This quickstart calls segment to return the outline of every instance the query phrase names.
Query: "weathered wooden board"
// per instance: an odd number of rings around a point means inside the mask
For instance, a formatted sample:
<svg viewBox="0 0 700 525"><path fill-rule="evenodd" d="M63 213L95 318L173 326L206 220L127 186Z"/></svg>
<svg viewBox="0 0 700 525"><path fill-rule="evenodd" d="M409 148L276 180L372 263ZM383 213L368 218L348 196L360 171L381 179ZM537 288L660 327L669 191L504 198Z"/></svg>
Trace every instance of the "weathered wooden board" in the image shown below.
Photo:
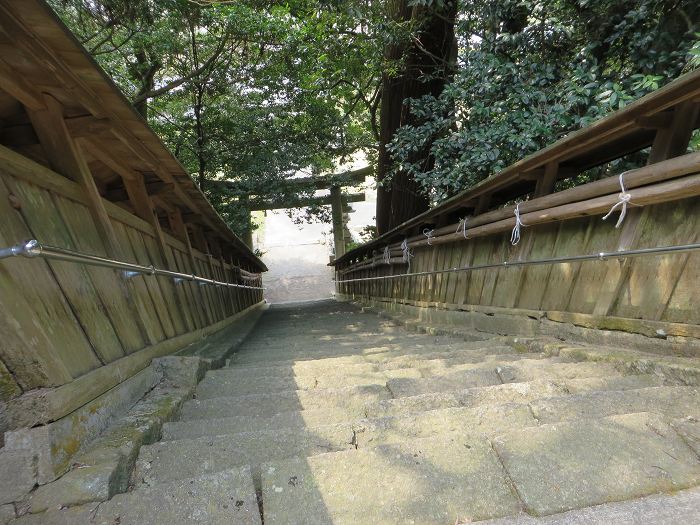
<svg viewBox="0 0 700 525"><path fill-rule="evenodd" d="M689 323L700 325L700 253L695 253L690 255L681 274L678 279L674 290L667 304L661 313L660 320L678 323Z"/></svg>
<svg viewBox="0 0 700 525"><path fill-rule="evenodd" d="M606 281L606 277L611 269L618 271L622 265L622 260L599 261L595 260L582 263L575 282L570 289L569 300L566 310L583 313L593 313L602 289L611 289L617 284L610 280ZM618 245L619 237L619 230L612 224L598 220L594 224L586 250L589 253L595 253L615 251Z"/></svg>
<svg viewBox="0 0 700 525"><path fill-rule="evenodd" d="M170 338L176 335L177 331L174 325L171 311L167 296L162 292L158 279L151 276L146 276L142 278L147 287L166 338ZM141 233L131 229L125 228L136 263L149 266L152 262L145 247L144 240Z"/></svg>
<svg viewBox="0 0 700 525"><path fill-rule="evenodd" d="M667 304L675 288L688 256L684 254L674 254L631 259L630 271L616 299L611 313L616 316L633 318L656 319L659 306ZM673 245L694 242L699 238L700 218L700 200L690 200L682 203L666 203L648 209L648 220L644 224L638 237L636 248L654 247L660 245Z"/></svg>
<svg viewBox="0 0 700 525"><path fill-rule="evenodd" d="M4 362L14 373L24 388L42 386L42 381L50 381L54 384L61 384L99 366L100 362L93 350L85 334L80 328L74 314L45 260L31 261L23 259L10 259L0 264L0 289L9 328L6 333L10 341L4 341L0 348ZM3 227L0 233L0 241L5 247L33 237L18 211L10 207L9 192L6 183L7 175L0 176L0 215L3 219ZM28 264L32 264L32 271L27 271Z"/></svg>
<svg viewBox="0 0 700 525"><path fill-rule="evenodd" d="M540 304L537 309L561 311L566 310L571 299L572 291L578 278L583 263L575 263L567 262L552 265L549 273ZM555 255L559 256L576 255L582 253L588 253L590 249L588 242L594 227L595 219L587 219L583 218L560 224Z"/></svg>
<svg viewBox="0 0 700 525"><path fill-rule="evenodd" d="M182 310L175 292L173 279L167 277L159 276L151 279L157 286L172 324L175 334L180 334L186 332L186 324L183 317ZM129 232L132 245L138 255L152 264L157 267L164 268L168 266L166 262L161 256L156 239L132 230Z"/></svg>
<svg viewBox="0 0 700 525"><path fill-rule="evenodd" d="M483 286L488 270L474 270L469 272L468 287L466 295L466 299L463 304L480 304ZM492 238L487 238L473 247L474 252L472 266L477 266L489 263L492 257L492 252L495 248L496 244L496 239ZM477 242L476 240L471 242Z"/></svg>
<svg viewBox="0 0 700 525"><path fill-rule="evenodd" d="M493 305L493 296L497 283L501 269L490 269L485 271L480 300L472 304ZM502 235L497 235L492 239L493 247L489 258L486 262L490 264L497 264L507 259L509 253L512 248L510 241L510 235L506 236Z"/></svg>
<svg viewBox="0 0 700 525"><path fill-rule="evenodd" d="M86 268L104 306L125 352L130 353L144 347L147 340L139 312L132 300L128 289L119 273L115 270L85 265ZM77 250L91 254L106 256L106 250L98 233L91 220L90 212L84 205L65 197L54 195L54 202L70 233L73 243Z"/></svg>
<svg viewBox="0 0 700 525"><path fill-rule="evenodd" d="M202 328L208 324L206 317L204 317L201 309L199 296L191 281L183 281L178 284L188 301L194 322L198 328ZM173 261L175 265L174 270L183 273L191 274L192 270L188 262L190 256L179 250L173 249Z"/></svg>
<svg viewBox="0 0 700 525"><path fill-rule="evenodd" d="M554 265L522 267L521 276L515 300L511 306L516 306L520 308L538 310L540 306L549 282L550 275ZM559 254L560 224L549 224L535 230L532 236L532 246L528 253L522 253L523 260L542 259Z"/></svg>
<svg viewBox="0 0 700 525"><path fill-rule="evenodd" d="M156 305L150 294L149 288L146 280L151 278L146 276L135 276L124 280L133 294L133 298L137 305L150 341L154 343L165 339L165 333L157 310L162 309L162 305L160 306ZM114 227L115 233L120 242L120 246L124 257L128 262L139 263L131 247L127 231L126 226L118 222L114 222Z"/></svg>
<svg viewBox="0 0 700 525"><path fill-rule="evenodd" d="M103 365L124 356L124 351L100 296L94 286L86 266L68 262L48 260L49 265L58 285L67 299L81 328L87 336L95 353ZM41 239L46 244L65 247L73 250L77 249L69 230L58 212L51 195L47 191L16 180L9 179L5 182L21 203L21 214L31 231L34 238Z"/></svg>

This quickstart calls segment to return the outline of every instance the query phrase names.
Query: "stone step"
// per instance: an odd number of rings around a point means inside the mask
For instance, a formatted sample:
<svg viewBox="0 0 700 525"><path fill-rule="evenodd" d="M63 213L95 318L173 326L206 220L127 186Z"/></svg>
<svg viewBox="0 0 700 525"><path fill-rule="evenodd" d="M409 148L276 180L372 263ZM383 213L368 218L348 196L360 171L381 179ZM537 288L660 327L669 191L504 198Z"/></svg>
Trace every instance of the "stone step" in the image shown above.
<svg viewBox="0 0 700 525"><path fill-rule="evenodd" d="M341 525L355 523L360 515L364 522L382 524L407 523L435 524L464 523L517 514L523 502L528 512L540 516L689 487L700 482L700 463L694 453L660 416L639 413L600 419L531 427L513 431L489 441L481 437L457 436L423 439L369 448L268 462L261 466L265 523L284 524L304 523Z"/></svg>
<svg viewBox="0 0 700 525"><path fill-rule="evenodd" d="M283 413L267 418L252 416L200 420L196 426L189 422L175 422L166 425L163 440L168 441L186 440L203 437L220 436L261 431L265 432L278 430L284 432L299 430L323 434L329 425L334 429L345 428L349 434L342 441L352 441L360 447L378 443L387 443L441 434L467 432L482 432L486 434L493 434L517 427L536 425L537 421L526 404L510 403L501 403L472 407L458 407L420 412L398 416L371 418L353 416L341 410L323 409Z"/></svg>
<svg viewBox="0 0 700 525"><path fill-rule="evenodd" d="M351 450L305 458L297 457L281 461L270 461L261 467L265 524L345 525L361 523L392 524L450 525L509 515L518 512L520 505L509 485L509 481L488 441L482 437L472 436L468 438L423 439L364 450Z"/></svg>
<svg viewBox="0 0 700 525"><path fill-rule="evenodd" d="M110 500L102 503L49 511L45 513L28 515L12 522L17 525L185 525L193 524L212 525L261 525L260 513L249 467L243 467L161 484L155 487L140 487L132 492L117 495Z"/></svg>
<svg viewBox="0 0 700 525"><path fill-rule="evenodd" d="M608 503L569 512L542 517L533 517L526 514L503 518L481 521L478 525L639 525L643 524L666 525L678 525L682 524L697 525L700 521L700 486L670 494L657 494L633 500L613 503Z"/></svg>
<svg viewBox="0 0 700 525"><path fill-rule="evenodd" d="M544 354L531 354L509 353L512 349L503 347L503 352L485 352L469 350L464 350L414 355L402 355L379 362L371 362L360 356L349 358L331 358L308 361L295 361L291 360L265 365L232 365L226 368L208 371L207 376L222 376L227 378L286 377L306 376L326 373L330 371L336 372L340 370L352 373L382 372L386 373L395 370L410 368L418 369L425 368L446 368L461 364L471 363L490 362L497 360L505 360L510 361L524 359L537 359L544 358Z"/></svg>
<svg viewBox="0 0 700 525"><path fill-rule="evenodd" d="M365 403L391 398L389 391L385 387L378 385L363 386L320 390L285 392L269 394L257 394L233 397L223 397L200 400L196 399L189 401L183 405L180 416L180 420L194 420L238 416L268 416L283 412L332 407L345 410L350 414L363 416Z"/></svg>
<svg viewBox="0 0 700 525"><path fill-rule="evenodd" d="M401 397L414 396L427 393L461 390L467 388L509 383L525 382L540 379L572 379L584 377L597 377L618 376L622 375L614 366L606 363L570 363L538 359L532 360L524 359L518 362L496 367L486 364L469 369L440 376L419 379L413 378L401 378L391 379L386 383L395 398Z"/></svg>
<svg viewBox="0 0 700 525"><path fill-rule="evenodd" d="M149 484L250 464L257 486L258 476L257 466L264 461L297 456L311 456L330 451L367 447L449 434L453 436L480 433L487 435L495 435L511 429L537 425L527 405L511 404L502 404L472 408L459 408L431 411L407 416L360 420L335 424L308 425L303 427L247 432L238 432L236 428L231 428L234 434L224 434L226 427L222 427L215 431L217 435L161 442L141 448L134 479L138 482Z"/></svg>
<svg viewBox="0 0 700 525"><path fill-rule="evenodd" d="M239 349L232 357L232 363L256 363L261 361L308 360L357 355L368 355L393 351L399 355L424 352L436 352L442 350L462 350L466 343L461 344L451 341L434 343L429 341L420 340L418 341L374 341L364 344L358 341L352 341L344 344L340 341L323 342L315 341L308 341L303 345L296 347L290 344L279 348L253 348L246 346ZM482 348L488 346L483 344L476 346L472 344L472 348Z"/></svg>
<svg viewBox="0 0 700 525"><path fill-rule="evenodd" d="M282 412L268 416L239 416L204 419L197 420L197 424L193 425L191 420L166 423L163 427L161 439L166 441L245 432L278 430L283 429L296 429L328 424L347 423L365 418L365 413L352 413L345 409L339 408L319 408L306 410Z"/></svg>
<svg viewBox="0 0 700 525"><path fill-rule="evenodd" d="M592 418L600 418L614 415L637 412L647 412L659 414L671 418L700 417L700 391L697 387L677 386L661 386L633 390L583 393L559 397L535 400L530 405L535 416L540 422L545 423Z"/></svg>
<svg viewBox="0 0 700 525"><path fill-rule="evenodd" d="M623 390L663 385L663 380L655 375L639 375L637 376L613 376L598 378L585 378L566 380L553 380L543 379L520 383L509 383L444 392L438 392L384 400L365 404L367 417L393 416L438 409L458 407L472 407L481 405L512 402L517 403L528 403L540 398L559 396L572 393L602 390Z"/></svg>
<svg viewBox="0 0 700 525"><path fill-rule="evenodd" d="M357 345L361 346L375 343L405 343L431 341L446 342L458 340L447 337L430 336L426 334L417 334L398 329L391 333L386 333L365 331L349 332L345 334L330 334L326 332L314 334L305 334L301 336L294 335L295 328L290 328L276 337L254 338L246 339L245 348L252 350L281 350L285 348L284 342L288 342L290 347L297 348L303 348L308 345L331 344L335 342L341 343L345 346Z"/></svg>
<svg viewBox="0 0 700 525"><path fill-rule="evenodd" d="M288 429L239 433L232 435L221 435L171 441L162 441L142 448L131 479L137 485L157 486L164 482L187 478L234 468L244 465L250 465L256 488L259 488L259 464L272 459L281 459L296 456L311 456L323 453L354 448L352 425L341 424L337 425L320 425L310 429Z"/></svg>
<svg viewBox="0 0 700 525"><path fill-rule="evenodd" d="M294 352L288 350L283 353L271 355L256 354L243 356L237 354L229 361L229 367L237 367L246 366L251 367L274 366L296 363L301 364L314 361L326 361L332 359L347 363L358 362L365 362L382 363L401 358L407 361L414 359L431 359L443 357L455 357L461 355L485 356L514 353L513 348L500 343L484 344L464 343L460 345L379 345L353 350L342 350L305 353L300 351Z"/></svg>
<svg viewBox="0 0 700 525"><path fill-rule="evenodd" d="M220 397L236 396L306 390L337 388L367 385L379 385L384 387L388 378L383 373L375 372L349 372L343 373L337 369L331 374L317 374L292 377L267 377L263 376L251 377L228 377L222 374L208 374L199 384L196 390L196 399L208 399ZM419 371L415 371L415 376L420 377Z"/></svg>
<svg viewBox="0 0 700 525"><path fill-rule="evenodd" d="M539 516L554 514L605 503L636 498L659 492L675 491L700 484L700 463L697 456L661 416L645 413L638 413L611 417L552 424L515 430L494 439L493 444L528 513Z"/></svg>
<svg viewBox="0 0 700 525"><path fill-rule="evenodd" d="M199 420L197 425L192 425L191 421L182 421L167 423L163 426L162 440L188 439L210 435L231 434L261 430L309 428L319 425L339 423L361 423L364 418L381 418L401 416L449 408L472 408L488 405L499 405L511 403L526 404L541 401L537 406L561 408L556 414L563 420L571 419L565 408L576 403L567 403L568 399L579 399L570 392L584 392L594 390L644 389L650 391L639 396L638 399L648 399L646 403L614 403L623 392L604 392L610 395L610 402L594 394L590 399L599 401L601 406L609 406L607 412L590 410L588 417L600 417L631 412L638 412L640 407L651 412L661 413L666 404L671 404L677 399L684 402L677 407L669 412L679 417L694 414L695 390L690 387L668 387L664 389L646 388L660 385L663 381L654 375L600 378L588 378L555 381L539 380L522 383L512 383L467 389L452 392L425 394L418 396L367 402L364 414L351 413L344 409L328 408L284 412L265 417L257 416L242 416ZM655 408L652 402L654 392L658 392L659 406ZM551 415L548 421L556 421Z"/></svg>
<svg viewBox="0 0 700 525"><path fill-rule="evenodd" d="M241 370L234 368L209 372L197 388L196 397L200 399L262 393L335 388L365 385L386 385L387 379L398 378L416 378L429 377L474 368L484 367L484 358L475 361L472 356L465 355L447 359L392 361L379 365L366 364L358 370L351 368L352 365L340 367L326 367L314 360L315 367L298 367L298 373L293 369L281 367L260 367L255 371L262 372L270 371L273 375L268 376L247 373L251 370ZM491 367L505 367L526 357L519 354L491 354L485 359ZM375 369L367 372L367 366Z"/></svg>

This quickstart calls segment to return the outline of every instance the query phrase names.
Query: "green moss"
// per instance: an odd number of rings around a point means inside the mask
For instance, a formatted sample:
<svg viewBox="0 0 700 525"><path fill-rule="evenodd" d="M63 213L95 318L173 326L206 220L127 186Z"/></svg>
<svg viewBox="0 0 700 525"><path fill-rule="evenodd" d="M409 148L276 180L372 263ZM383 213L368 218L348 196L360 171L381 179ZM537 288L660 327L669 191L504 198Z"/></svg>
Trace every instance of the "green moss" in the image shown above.
<svg viewBox="0 0 700 525"><path fill-rule="evenodd" d="M4 364L0 361L0 400L5 401L20 395L22 392L12 376L6 368Z"/></svg>

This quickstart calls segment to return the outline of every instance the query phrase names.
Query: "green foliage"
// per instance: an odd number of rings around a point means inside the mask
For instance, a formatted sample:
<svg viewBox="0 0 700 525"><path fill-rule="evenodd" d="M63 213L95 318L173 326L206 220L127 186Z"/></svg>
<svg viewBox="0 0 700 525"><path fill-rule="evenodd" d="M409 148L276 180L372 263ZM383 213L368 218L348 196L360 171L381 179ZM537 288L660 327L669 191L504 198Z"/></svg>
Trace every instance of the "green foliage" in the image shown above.
<svg viewBox="0 0 700 525"><path fill-rule="evenodd" d="M475 184L519 159L553 142L565 134L582 127L672 80L685 69L698 65L700 50L695 31L699 28L700 6L695 1L555 0L478 0L461 3L457 26L459 53L456 75L440 96L407 101L417 124L400 127L389 148L395 161L395 172L404 171L415 177L434 201L439 201ZM435 163L430 170L423 169L428 163L414 155L426 146ZM601 174L586 174L581 182Z"/></svg>
<svg viewBox="0 0 700 525"><path fill-rule="evenodd" d="M250 222L240 200L262 195L278 200L314 194L312 186L290 196L286 182L295 175L327 173L359 151L375 160L380 79L401 76L406 57L388 60L384 52L389 48L405 49L420 35L418 21L386 16L387 2L376 0L242 0L221 2L198 0L49 0L51 5L148 120L236 232L244 233ZM692 0L475 0L459 2L456 23L459 50L453 75L441 95L406 101L411 112L389 146L396 171L411 174L435 203L473 185L519 159L625 105L700 64L700 4ZM451 5L451 0L405 0L403 4L413 11ZM294 216L296 220L329 220L328 210L317 206ZM606 174L592 169L573 182L583 182ZM636 155L627 162L643 162L643 155ZM700 141L696 133L691 146L698 149ZM228 187L214 181L229 181Z"/></svg>
<svg viewBox="0 0 700 525"><path fill-rule="evenodd" d="M375 148L369 121L370 108L376 103L381 43L376 37L380 9L372 2L292 0L284 2L249 0L216 3L179 0L50 0L53 7L142 113L199 184L228 224L240 234L250 226L247 214L240 206L241 198L260 196L281 200L293 197L284 182L299 173L316 174L328 172L358 151ZM307 212L302 218L327 220L325 209L317 207ZM232 186L225 188L210 181L232 181ZM301 196L314 194L312 187L303 191Z"/></svg>

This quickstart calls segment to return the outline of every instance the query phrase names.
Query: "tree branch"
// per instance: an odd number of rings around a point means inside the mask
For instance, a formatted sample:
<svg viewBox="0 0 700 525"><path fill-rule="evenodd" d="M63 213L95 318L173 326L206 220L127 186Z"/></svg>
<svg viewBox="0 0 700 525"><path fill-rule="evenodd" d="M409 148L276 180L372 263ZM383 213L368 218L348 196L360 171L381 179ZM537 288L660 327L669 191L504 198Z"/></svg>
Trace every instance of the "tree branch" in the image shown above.
<svg viewBox="0 0 700 525"><path fill-rule="evenodd" d="M224 37L216 50L209 59L208 59L199 67L194 70L190 73L180 78L168 83L161 87L140 94L131 101L135 105L141 103L148 99L155 98L164 94L178 87L184 83L200 75L216 62L225 47L225 45L228 40L228 32Z"/></svg>

